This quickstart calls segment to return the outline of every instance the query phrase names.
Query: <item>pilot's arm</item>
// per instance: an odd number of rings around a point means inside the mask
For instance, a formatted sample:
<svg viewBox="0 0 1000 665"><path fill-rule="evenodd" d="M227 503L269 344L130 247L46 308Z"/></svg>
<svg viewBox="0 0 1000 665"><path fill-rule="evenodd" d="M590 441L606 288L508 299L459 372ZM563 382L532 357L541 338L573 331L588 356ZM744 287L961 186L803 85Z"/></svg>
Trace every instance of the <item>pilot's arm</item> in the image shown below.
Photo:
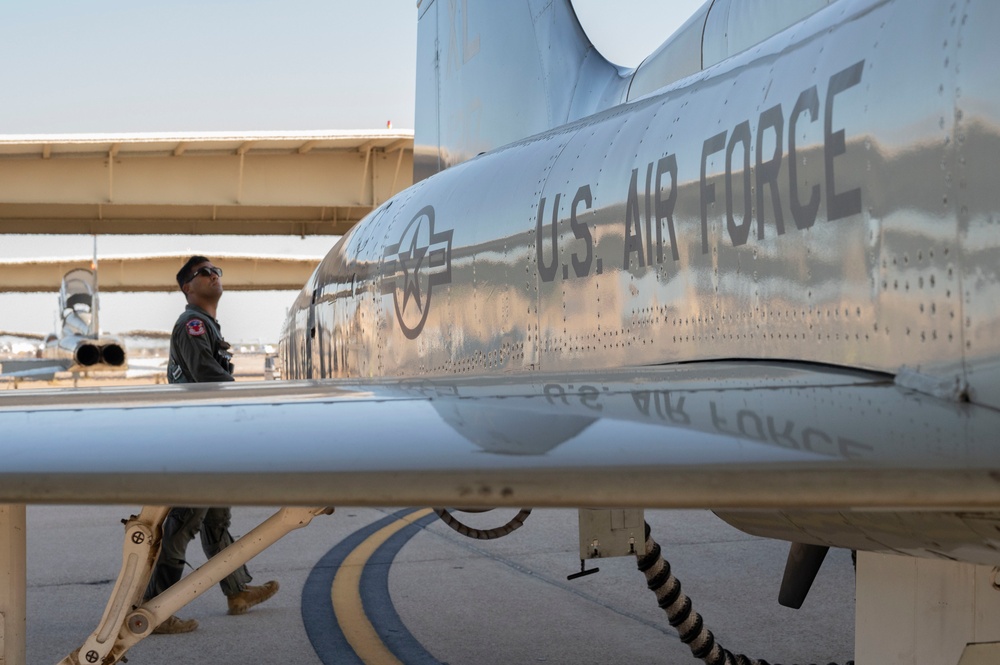
<svg viewBox="0 0 1000 665"><path fill-rule="evenodd" d="M235 381L228 367L224 367L213 346L211 336L205 329L205 324L197 319L192 319L201 323L201 329L197 324L191 325L191 321L174 336L177 354L189 377L195 382L208 382Z"/></svg>

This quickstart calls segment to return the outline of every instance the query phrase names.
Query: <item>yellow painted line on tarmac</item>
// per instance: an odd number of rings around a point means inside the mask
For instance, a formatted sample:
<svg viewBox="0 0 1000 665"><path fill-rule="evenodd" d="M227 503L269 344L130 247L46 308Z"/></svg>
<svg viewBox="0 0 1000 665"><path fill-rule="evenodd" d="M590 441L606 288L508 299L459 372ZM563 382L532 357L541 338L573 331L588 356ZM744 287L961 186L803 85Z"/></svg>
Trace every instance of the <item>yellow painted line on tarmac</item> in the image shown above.
<svg viewBox="0 0 1000 665"><path fill-rule="evenodd" d="M401 529L431 513L433 509L425 508L408 514L374 533L355 548L344 560L334 578L331 590L332 605L338 623L345 637L357 656L368 665L404 665L388 649L376 632L364 611L360 593L360 581L366 563L373 553L393 535Z"/></svg>

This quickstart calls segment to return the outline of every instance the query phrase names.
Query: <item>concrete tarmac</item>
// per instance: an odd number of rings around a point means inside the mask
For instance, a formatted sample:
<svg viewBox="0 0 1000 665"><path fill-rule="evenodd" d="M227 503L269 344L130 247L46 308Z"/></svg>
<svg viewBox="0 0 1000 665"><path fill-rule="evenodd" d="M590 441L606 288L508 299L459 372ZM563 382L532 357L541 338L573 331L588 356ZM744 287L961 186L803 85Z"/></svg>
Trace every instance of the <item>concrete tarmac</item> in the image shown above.
<svg viewBox="0 0 1000 665"><path fill-rule="evenodd" d="M396 516L414 511L342 508L283 539L248 564L255 583L278 579L282 588L274 598L242 616L228 616L222 591L212 589L177 614L200 621L199 630L185 635L151 636L128 652L131 665L271 663L313 665L356 663L438 663L454 665L529 663L605 664L610 663L698 663L667 622L631 557L598 560L599 573L568 582L566 576L579 570L575 510L535 510L521 529L500 540L470 541L432 517L397 532L378 548L373 534L384 525L400 525ZM802 610L785 609L776 602L788 545L742 534L706 511L647 511L646 518L683 588L720 643L732 651L775 663L843 663L853 657L854 574L849 551L831 551ZM28 506L28 664L54 664L80 645L98 624L121 564L122 519L139 509L132 506ZM237 538L275 511L268 508L235 507L232 532ZM484 527L508 521L515 510L461 517ZM371 624L369 641L347 642L344 635ZM205 561L197 539L187 551L193 566ZM354 591L342 584L352 570L361 573ZM332 578L339 577L340 592L330 591Z"/></svg>

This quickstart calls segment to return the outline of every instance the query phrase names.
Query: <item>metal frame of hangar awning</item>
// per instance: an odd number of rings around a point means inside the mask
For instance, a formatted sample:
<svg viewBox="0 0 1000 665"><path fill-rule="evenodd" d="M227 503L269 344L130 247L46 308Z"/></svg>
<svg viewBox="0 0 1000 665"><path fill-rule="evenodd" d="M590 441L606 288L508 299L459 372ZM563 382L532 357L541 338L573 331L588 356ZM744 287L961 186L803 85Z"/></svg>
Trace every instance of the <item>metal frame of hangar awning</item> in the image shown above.
<svg viewBox="0 0 1000 665"><path fill-rule="evenodd" d="M224 270L223 280L226 290L298 290L309 278L322 259L318 257L269 256L228 253L212 253L212 262ZM165 254L137 256L100 256L98 264L98 279L100 292L129 292L174 291L179 288L173 276L190 254ZM0 292L18 292L25 293L58 291L63 277L68 271L78 268L91 268L93 264L90 257L51 259L21 259L0 261Z"/></svg>
<svg viewBox="0 0 1000 665"><path fill-rule="evenodd" d="M341 235L383 201L412 184L413 130L386 129L312 132L180 133L85 135L0 135L0 227L3 233L100 234L242 234Z"/></svg>

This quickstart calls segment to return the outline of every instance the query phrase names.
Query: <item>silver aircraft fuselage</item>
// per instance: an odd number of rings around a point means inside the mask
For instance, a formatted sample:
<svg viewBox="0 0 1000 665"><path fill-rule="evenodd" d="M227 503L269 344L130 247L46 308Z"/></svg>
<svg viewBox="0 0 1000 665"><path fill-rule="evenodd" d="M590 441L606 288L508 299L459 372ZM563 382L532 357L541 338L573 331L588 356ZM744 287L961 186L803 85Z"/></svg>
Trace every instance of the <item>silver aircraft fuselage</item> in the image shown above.
<svg viewBox="0 0 1000 665"><path fill-rule="evenodd" d="M753 48L649 95L476 157L417 184L374 211L331 249L289 312L281 354L288 378L459 375L614 368L715 359L780 359L824 363L910 377L936 394L1000 408L1000 279L1000 193L995 174L1000 151L1000 88L995 74L1000 7L989 2L920 4L871 2L839 2Z"/></svg>

